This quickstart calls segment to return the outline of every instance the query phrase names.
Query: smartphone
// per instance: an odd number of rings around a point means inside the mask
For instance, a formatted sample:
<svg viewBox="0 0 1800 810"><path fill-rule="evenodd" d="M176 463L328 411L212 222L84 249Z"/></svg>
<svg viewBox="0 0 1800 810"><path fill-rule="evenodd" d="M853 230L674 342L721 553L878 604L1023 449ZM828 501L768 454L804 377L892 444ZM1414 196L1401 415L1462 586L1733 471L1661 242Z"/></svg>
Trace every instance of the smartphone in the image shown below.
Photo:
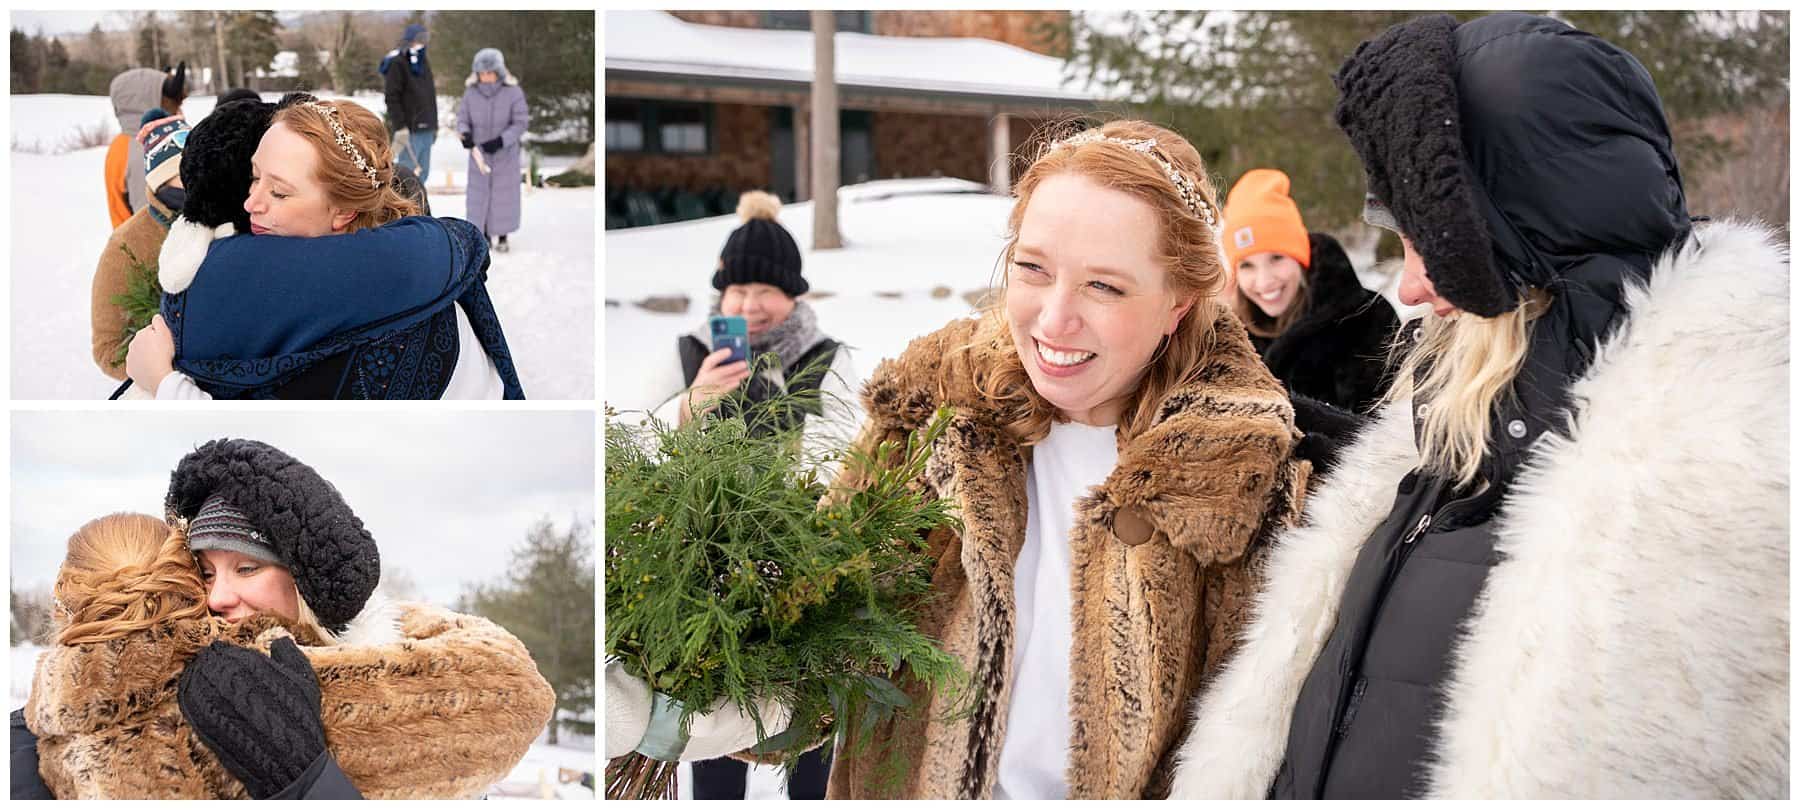
<svg viewBox="0 0 1800 810"><path fill-rule="evenodd" d="M730 316L716 315L708 319L713 351L730 348L732 353L725 363L744 361L749 360L749 346L746 320L740 316Z"/></svg>

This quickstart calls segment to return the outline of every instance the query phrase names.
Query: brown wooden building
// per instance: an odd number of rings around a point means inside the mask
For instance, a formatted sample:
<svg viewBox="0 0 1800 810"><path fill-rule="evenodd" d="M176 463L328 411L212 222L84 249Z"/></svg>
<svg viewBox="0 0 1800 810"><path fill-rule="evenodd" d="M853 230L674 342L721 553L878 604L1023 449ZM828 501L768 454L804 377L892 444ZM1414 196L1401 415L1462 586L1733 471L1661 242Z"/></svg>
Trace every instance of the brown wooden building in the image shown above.
<svg viewBox="0 0 1800 810"><path fill-rule="evenodd" d="M769 189L790 202L808 196L812 39L808 12L752 11L605 12L606 185L610 200L624 190L707 193L715 204L750 188ZM846 184L884 178L945 176L969 179L1005 192L1026 156L1015 153L1041 125L1094 111L1098 95L1064 79L1057 32L1067 26L1067 11L838 11L836 70L839 87L841 179Z"/></svg>

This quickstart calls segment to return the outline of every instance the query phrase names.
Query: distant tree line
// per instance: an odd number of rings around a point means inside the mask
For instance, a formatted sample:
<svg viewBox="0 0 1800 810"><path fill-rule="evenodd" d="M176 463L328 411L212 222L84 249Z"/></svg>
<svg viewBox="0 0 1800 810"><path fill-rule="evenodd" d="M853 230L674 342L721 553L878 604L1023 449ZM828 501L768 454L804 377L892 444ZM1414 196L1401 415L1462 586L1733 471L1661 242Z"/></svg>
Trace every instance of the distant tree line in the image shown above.
<svg viewBox="0 0 1800 810"><path fill-rule="evenodd" d="M399 12L321 11L289 16L287 25L272 11L202 11L128 12L131 26L123 31L105 31L98 23L85 35L48 35L12 28L10 92L107 95L113 76L132 67L167 69L186 61L191 94L214 94L235 86L268 91L321 90L343 95L383 89L383 78L375 71L383 54L396 46L407 23L423 22L432 33L428 46L439 95L461 97L474 53L483 47L503 50L509 70L520 77L533 109L530 131L541 139L581 144L593 141L595 18L592 11L564 12L471 11ZM272 76L272 64L280 51L294 51L296 76Z"/></svg>

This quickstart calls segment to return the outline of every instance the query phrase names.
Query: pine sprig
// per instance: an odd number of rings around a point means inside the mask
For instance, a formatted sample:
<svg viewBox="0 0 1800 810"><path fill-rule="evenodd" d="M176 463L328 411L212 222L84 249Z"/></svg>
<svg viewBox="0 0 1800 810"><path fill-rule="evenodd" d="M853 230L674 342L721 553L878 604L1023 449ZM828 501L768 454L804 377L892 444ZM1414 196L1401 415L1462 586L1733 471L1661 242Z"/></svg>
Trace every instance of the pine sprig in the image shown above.
<svg viewBox="0 0 1800 810"><path fill-rule="evenodd" d="M773 697L794 709L791 732L770 740L775 729L759 729L760 751L780 754L788 768L824 735L836 732L838 756L870 754L869 734L878 719L914 709L894 680L902 675L927 685L954 714L965 703L967 678L957 660L918 630L913 617L932 595L925 536L956 523L949 506L912 488L949 419L946 411L904 444L888 442L870 454L844 450L846 468L860 471L861 489L829 499L794 429L761 436L752 429L759 408L793 407L790 401L738 406L735 418L697 420L678 430L654 419L633 426L609 413L606 428L606 653L693 712L726 697L756 718L755 700ZM899 774L905 765L887 761L879 770ZM837 720L858 717L854 729Z"/></svg>
<svg viewBox="0 0 1800 810"><path fill-rule="evenodd" d="M129 345L135 334L149 324L152 317L159 311L163 292L160 283L156 264L141 260L129 246L121 244L120 248L130 261L124 293L112 295L110 302L124 309L126 321L122 329L121 340L110 362L116 367L124 366Z"/></svg>

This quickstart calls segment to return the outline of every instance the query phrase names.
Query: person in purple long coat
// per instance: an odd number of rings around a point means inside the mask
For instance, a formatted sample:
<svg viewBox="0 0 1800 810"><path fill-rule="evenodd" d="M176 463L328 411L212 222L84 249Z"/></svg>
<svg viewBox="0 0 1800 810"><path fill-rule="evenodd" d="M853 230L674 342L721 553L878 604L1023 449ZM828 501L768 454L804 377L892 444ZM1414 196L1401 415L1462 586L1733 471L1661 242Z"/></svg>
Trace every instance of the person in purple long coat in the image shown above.
<svg viewBox="0 0 1800 810"><path fill-rule="evenodd" d="M503 55L498 49L486 48L476 52L456 119L463 147L470 150L466 219L480 227L495 251L508 252L507 235L519 229L521 216L521 141L530 120L526 97L516 77L507 72Z"/></svg>

